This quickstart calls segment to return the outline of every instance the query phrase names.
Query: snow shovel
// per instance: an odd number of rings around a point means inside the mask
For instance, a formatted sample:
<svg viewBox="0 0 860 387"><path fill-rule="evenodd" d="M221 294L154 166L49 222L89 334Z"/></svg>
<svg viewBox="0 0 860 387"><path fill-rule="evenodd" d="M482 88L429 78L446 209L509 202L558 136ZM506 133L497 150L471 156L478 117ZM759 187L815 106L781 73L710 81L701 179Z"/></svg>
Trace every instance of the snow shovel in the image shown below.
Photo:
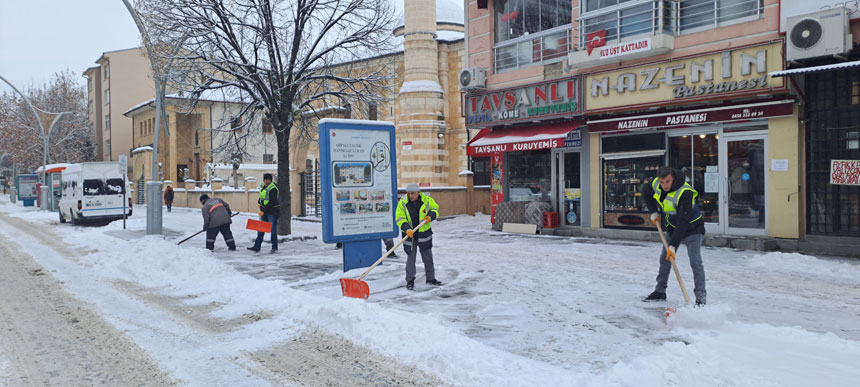
<svg viewBox="0 0 860 387"><path fill-rule="evenodd" d="M690 301L684 285L674 259L670 260L670 261L677 279L681 288L686 304L689 305ZM669 247L664 235L661 224L663 222L659 221L656 223L660 237L664 247L668 255ZM667 321L672 314L676 312L676 308L667 307L665 315Z"/></svg>
<svg viewBox="0 0 860 387"><path fill-rule="evenodd" d="M177 245L179 245L187 241L205 231L207 230L203 229L188 237L178 242ZM230 215L231 218L239 214L239 212Z"/></svg>
<svg viewBox="0 0 860 387"><path fill-rule="evenodd" d="M248 221L246 225L246 229L259 232L270 233L272 227L272 223L252 219L248 219Z"/></svg>
<svg viewBox="0 0 860 387"><path fill-rule="evenodd" d="M345 297L349 297L367 299L369 296L369 287L367 283L361 280L373 269L408 239L410 237L406 236L386 252L371 266L356 279L342 278L340 280L342 292ZM413 233L426 223L426 220L422 220L416 227L412 229ZM417 246L412 247L417 249Z"/></svg>

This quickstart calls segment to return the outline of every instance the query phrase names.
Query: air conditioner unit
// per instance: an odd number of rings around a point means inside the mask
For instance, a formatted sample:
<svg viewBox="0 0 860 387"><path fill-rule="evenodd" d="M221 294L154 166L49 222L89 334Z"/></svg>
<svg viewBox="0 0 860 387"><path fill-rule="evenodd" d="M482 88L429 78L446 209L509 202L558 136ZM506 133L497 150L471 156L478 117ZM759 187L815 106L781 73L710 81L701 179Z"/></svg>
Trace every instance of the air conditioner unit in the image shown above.
<svg viewBox="0 0 860 387"><path fill-rule="evenodd" d="M486 71L481 68L469 68L461 71L460 70L459 77L460 90L466 90L477 89L486 87Z"/></svg>
<svg viewBox="0 0 860 387"><path fill-rule="evenodd" d="M851 50L853 41L852 36L849 32L849 17L847 9L842 7L790 17L787 18L787 60L794 60L841 54Z"/></svg>

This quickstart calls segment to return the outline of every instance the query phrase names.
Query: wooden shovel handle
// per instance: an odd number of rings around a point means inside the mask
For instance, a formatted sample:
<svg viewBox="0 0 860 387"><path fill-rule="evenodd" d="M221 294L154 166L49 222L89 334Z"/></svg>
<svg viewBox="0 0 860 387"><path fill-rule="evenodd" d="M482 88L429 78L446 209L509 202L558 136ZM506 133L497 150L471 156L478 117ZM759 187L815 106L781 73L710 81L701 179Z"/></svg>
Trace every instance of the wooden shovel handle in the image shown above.
<svg viewBox="0 0 860 387"><path fill-rule="evenodd" d="M677 279L681 288L686 304L690 304L690 300L686 291L685 286L679 272L674 259L670 260L670 261ZM669 247L664 235L661 224L663 220L659 220L656 224L658 229L659 234L664 247L668 255Z"/></svg>
<svg viewBox="0 0 860 387"><path fill-rule="evenodd" d="M410 238L408 236L403 238L396 244L390 249L386 252L371 266L363 273L356 279L362 280L367 274L387 257L408 239ZM422 220L416 227L412 229L413 233L415 232L426 223L426 220Z"/></svg>

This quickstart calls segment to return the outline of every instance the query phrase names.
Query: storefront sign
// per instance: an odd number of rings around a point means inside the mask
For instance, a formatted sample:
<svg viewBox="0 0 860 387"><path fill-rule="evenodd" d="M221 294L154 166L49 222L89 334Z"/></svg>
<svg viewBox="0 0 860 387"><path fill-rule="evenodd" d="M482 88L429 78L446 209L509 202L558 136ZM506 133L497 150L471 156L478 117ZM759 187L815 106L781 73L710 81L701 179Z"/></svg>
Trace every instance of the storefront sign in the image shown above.
<svg viewBox="0 0 860 387"><path fill-rule="evenodd" d="M793 111L793 102L783 102L776 104L761 104L757 106L746 105L737 107L716 108L672 113L648 115L606 120L588 121L589 132L602 132L624 130L633 130L649 128L666 128L705 123L738 121L791 115Z"/></svg>
<svg viewBox="0 0 860 387"><path fill-rule="evenodd" d="M551 139L529 141L497 144L493 145L473 146L469 147L469 155L474 157L477 156L486 156L492 153L497 152L524 151L547 149L560 147L565 144L565 138L555 138Z"/></svg>
<svg viewBox="0 0 860 387"><path fill-rule="evenodd" d="M598 50L599 55L599 59L606 59L625 55L635 53L647 51L651 50L651 41L650 37L621 43L605 47Z"/></svg>
<svg viewBox="0 0 860 387"><path fill-rule="evenodd" d="M526 121L531 121L554 117L575 115L580 113L579 77L575 77L514 88L489 92L482 94L472 94L467 97L465 109L467 127L487 127L503 123L505 124Z"/></svg>
<svg viewBox="0 0 860 387"><path fill-rule="evenodd" d="M567 134L565 138L564 147L582 147L581 134L581 128L576 128Z"/></svg>
<svg viewBox="0 0 860 387"><path fill-rule="evenodd" d="M767 77L767 73L784 69L781 53L782 42L768 44L676 60L658 64L640 66L604 73L589 75L585 79L588 96L587 107L588 111L603 110L613 110L633 105L642 106L668 104L678 100L721 99L736 95L754 93L765 93L776 90L785 91L784 79Z"/></svg>
<svg viewBox="0 0 860 387"><path fill-rule="evenodd" d="M830 183L836 185L860 185L860 160L831 160Z"/></svg>

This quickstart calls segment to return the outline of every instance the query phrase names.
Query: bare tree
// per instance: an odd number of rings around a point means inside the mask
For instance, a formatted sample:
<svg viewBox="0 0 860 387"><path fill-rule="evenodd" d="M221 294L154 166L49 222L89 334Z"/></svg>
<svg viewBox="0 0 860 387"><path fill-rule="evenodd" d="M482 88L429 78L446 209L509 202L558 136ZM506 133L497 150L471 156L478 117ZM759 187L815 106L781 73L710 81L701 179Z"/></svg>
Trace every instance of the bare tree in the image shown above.
<svg viewBox="0 0 860 387"><path fill-rule="evenodd" d="M172 74L168 78L176 89L188 93L194 100L217 92L224 99L244 102L241 113L243 125L251 125L261 119L274 128L277 141L278 182L281 201L279 234L289 234L291 230L290 164L289 147L290 139L298 136L313 136L314 124L306 120L307 113L348 100L371 100L385 94L377 89L388 86L386 69L343 65L392 50L391 29L394 25L395 12L391 1L369 0L140 0L140 10L153 38L163 43L163 47L175 47L182 38L181 50L173 57Z"/></svg>
<svg viewBox="0 0 860 387"><path fill-rule="evenodd" d="M37 109L46 112L73 112L64 116L58 122L48 139L50 144L47 158L48 162L76 162L94 160L92 129L88 120L86 91L71 71L67 70L54 74L52 79L43 86L31 87L23 92ZM18 95L4 92L0 97L0 125L3 141L0 141L0 153L7 152L12 160L25 168L37 167L43 163L44 150L41 129L32 112ZM45 128L52 121L53 115L40 113Z"/></svg>

